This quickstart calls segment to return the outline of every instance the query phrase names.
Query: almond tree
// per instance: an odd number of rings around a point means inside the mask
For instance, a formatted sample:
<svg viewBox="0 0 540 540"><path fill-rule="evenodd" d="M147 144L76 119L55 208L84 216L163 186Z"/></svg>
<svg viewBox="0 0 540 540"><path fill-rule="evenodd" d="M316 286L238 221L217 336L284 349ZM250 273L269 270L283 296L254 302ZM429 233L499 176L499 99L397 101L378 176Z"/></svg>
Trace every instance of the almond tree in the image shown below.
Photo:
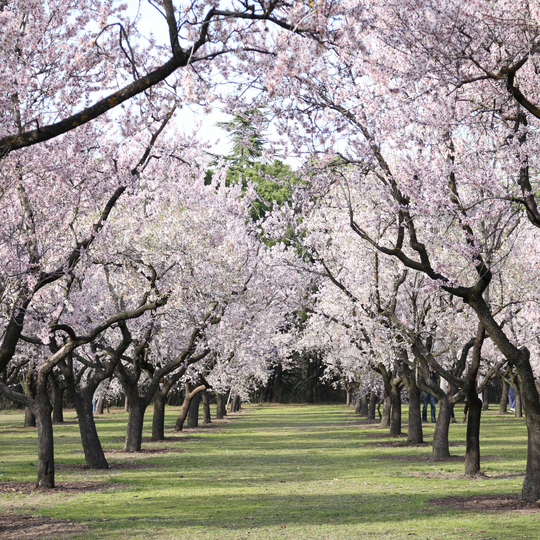
<svg viewBox="0 0 540 540"><path fill-rule="evenodd" d="M14 151L48 141L104 116L108 112L141 95L150 100L164 98L162 92L175 94L185 102L211 101L212 83L208 77L213 62L222 57L252 49L263 50L265 32L274 27L297 33L315 35L317 28L313 21L305 22L309 7L285 1L267 2L262 0L250 3L239 0L220 3L198 0L189 3L164 0L158 3L148 2L150 8L159 10L163 23L155 32L169 37L165 46L151 35L145 35L139 18L130 19L124 12L127 7L123 4L115 8L111 0L90 1L44 0L30 3L25 0L8 0L0 4L0 14L3 30L0 43L0 56L3 73L0 101L2 124L0 131L0 155L5 156ZM124 108L119 116L123 129L132 129L129 110ZM229 66L225 60L216 63L218 70L226 77ZM112 116L108 121L115 123Z"/></svg>
<svg viewBox="0 0 540 540"><path fill-rule="evenodd" d="M36 398L32 399L18 393L1 383L0 387L4 395L11 399L31 408L37 418L38 428L38 475L36 487L54 488L54 456L53 433L51 416L52 408L48 397L47 386L47 379L51 371L60 361L64 360L79 347L92 342L102 333L115 324L131 319L139 317L147 311L156 309L165 303L167 299L158 299L139 305L136 309L119 312L106 319L91 329L86 335L77 335L68 325L58 325L52 332L64 332L68 335L64 344L41 365L38 371L36 394Z"/></svg>
<svg viewBox="0 0 540 540"><path fill-rule="evenodd" d="M353 9L331 23L333 41L323 54L304 54L298 63L292 55L271 87L283 117L293 116L301 128L295 127L296 146L316 150L328 166L323 174L313 176L314 187L345 181L346 188L356 193L361 204L350 204L346 212L351 231L383 255L395 259L410 270L424 274L433 284L470 308L506 360L516 368L523 392L529 430L528 461L522 496L526 501L540 498L540 405L528 348L513 340L504 323L509 304L525 299L508 297L502 305L497 305L496 283L512 263L502 266L502 261L513 260L512 243L519 238L519 216L511 201L526 205L529 219L534 211L530 198L535 191L528 189L535 155L536 133L522 119L519 106L527 106L518 92L515 75L522 69L533 77L536 33L534 19L524 4L512 9L511 16L499 11L499 5L481 1L481 10L457 1L439 8L430 2L403 2L374 6L369 27L366 13ZM338 153L343 167L334 161ZM531 113L531 92L527 110ZM337 144L340 137L348 144ZM500 92L506 82L506 94Z"/></svg>

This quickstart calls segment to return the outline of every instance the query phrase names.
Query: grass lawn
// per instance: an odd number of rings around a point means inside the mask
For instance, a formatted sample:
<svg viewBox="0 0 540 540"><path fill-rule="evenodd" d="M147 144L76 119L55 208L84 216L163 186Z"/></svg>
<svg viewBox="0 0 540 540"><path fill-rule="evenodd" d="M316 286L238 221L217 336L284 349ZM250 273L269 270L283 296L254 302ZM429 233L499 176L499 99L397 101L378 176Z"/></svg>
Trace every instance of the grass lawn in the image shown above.
<svg viewBox="0 0 540 540"><path fill-rule="evenodd" d="M50 517L86 523L88 529L69 538L262 539L482 539L540 539L540 512L533 510L485 512L472 507L469 511L448 509L429 501L434 498L520 493L526 457L526 430L524 421L490 411L483 413L481 439L483 476L473 480L463 478L463 460L434 463L427 460L432 448L399 446L407 437L391 438L375 424L369 426L345 405L249 406L208 427L184 431L183 438L162 443L144 442L142 455L121 453L127 415L118 409L97 419L97 426L112 470L90 472L81 468L84 461L74 412L66 411L66 424L55 426L56 480L59 485L81 481L97 485L99 489L27 493L16 490L0 495L0 512ZM0 482L36 481L37 434L35 429L21 429L23 414L4 410L0 414ZM451 453L456 456L464 456L465 425L458 423L450 426ZM172 428L178 408L170 407L165 422ZM150 436L151 409L146 415L145 436ZM425 424L426 441L432 440L433 424ZM179 436L170 430L166 436ZM41 538L56 538L55 533Z"/></svg>

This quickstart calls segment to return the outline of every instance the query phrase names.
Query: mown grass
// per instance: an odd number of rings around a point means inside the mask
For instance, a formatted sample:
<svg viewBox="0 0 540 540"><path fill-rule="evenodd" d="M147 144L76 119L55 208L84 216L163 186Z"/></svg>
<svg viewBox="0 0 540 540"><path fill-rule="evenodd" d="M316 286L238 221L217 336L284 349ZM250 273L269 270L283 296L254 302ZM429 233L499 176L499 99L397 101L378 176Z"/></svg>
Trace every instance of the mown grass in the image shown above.
<svg viewBox="0 0 540 540"><path fill-rule="evenodd" d="M525 422L489 411L483 415L481 438L482 451L486 458L481 467L488 475L474 480L463 478L463 462L432 463L420 460L431 453L431 447L391 447L386 444L395 441L376 425L365 426L350 408L341 405L279 406L250 406L209 428L184 432L188 440L162 443L160 447L173 449L170 453L145 455L108 454L109 462L130 461L149 464L148 468L102 471L58 470L56 482L91 481L118 483L106 492L11 494L0 496L1 510L80 521L89 525L89 531L73 538L256 539L350 539L392 538L443 539L493 539L540 538L540 514L511 512L483 513L449 510L428 502L435 497L520 493L527 450ZM0 411L0 481L36 480L36 431L19 429L23 420L22 413ZM77 424L55 425L55 450L57 463L68 465L84 464ZM121 449L126 421L126 413L116 410L97 419L98 429L105 449ZM465 424L451 425L452 455L464 455ZM172 427L177 409L169 408L166 423ZM425 425L426 440L431 440L433 424ZM150 436L151 411L148 412L145 436ZM69 411L65 418L72 422L75 416ZM409 461L406 456L417 456L419 461ZM146 443L143 447L156 447L156 443Z"/></svg>

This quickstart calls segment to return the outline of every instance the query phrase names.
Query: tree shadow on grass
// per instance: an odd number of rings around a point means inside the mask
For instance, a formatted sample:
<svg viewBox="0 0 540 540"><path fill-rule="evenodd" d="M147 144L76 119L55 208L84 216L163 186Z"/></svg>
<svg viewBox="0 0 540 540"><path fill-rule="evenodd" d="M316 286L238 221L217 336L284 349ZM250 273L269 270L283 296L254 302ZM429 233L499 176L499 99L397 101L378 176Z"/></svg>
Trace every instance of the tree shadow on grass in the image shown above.
<svg viewBox="0 0 540 540"><path fill-rule="evenodd" d="M153 527L177 529L206 527L243 530L282 528L290 526L308 527L327 526L331 523L352 525L384 523L388 527L399 526L406 520L414 521L416 529L421 530L423 521L430 524L435 517L442 518L441 508L476 513L509 513L517 511L540 512L539 505L527 505L521 502L518 495L509 494L491 495L476 495L465 497L451 497L431 500L400 494L376 495L364 493L359 495L347 494L305 494L279 495L250 494L249 498L240 494L228 495L226 504L215 495L191 497L187 508L180 496L153 498L153 506L148 508L134 501L132 506L108 507L109 521L116 521L114 527L121 528L124 522L151 520ZM466 504L469 500L477 501L472 507Z"/></svg>

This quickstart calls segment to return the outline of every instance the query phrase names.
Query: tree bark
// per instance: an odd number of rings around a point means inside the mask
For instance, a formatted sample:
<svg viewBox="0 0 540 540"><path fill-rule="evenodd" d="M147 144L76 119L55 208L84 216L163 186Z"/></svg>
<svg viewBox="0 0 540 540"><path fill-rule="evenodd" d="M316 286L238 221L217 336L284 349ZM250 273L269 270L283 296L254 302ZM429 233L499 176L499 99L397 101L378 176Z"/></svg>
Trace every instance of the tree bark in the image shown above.
<svg viewBox="0 0 540 540"><path fill-rule="evenodd" d="M152 426L152 440L165 440L164 429L165 410L166 400L167 394L164 394L160 391L155 394L154 399L154 406Z"/></svg>
<svg viewBox="0 0 540 540"><path fill-rule="evenodd" d="M107 406L107 410L109 413L109 405L106 399L106 394L110 384L110 379L102 380L102 387L97 401L95 414L99 415L103 415L105 406Z"/></svg>
<svg viewBox="0 0 540 540"><path fill-rule="evenodd" d="M24 428L33 428L37 426L37 423L36 418L30 407L26 407L25 410L24 424Z"/></svg>
<svg viewBox="0 0 540 540"><path fill-rule="evenodd" d="M481 351L486 335L485 330L480 323L478 329L473 348L472 361L468 373L468 380L465 387L467 391L468 415L466 442L465 475L471 477L476 476L480 471L480 421L483 408L483 404L478 396L477 391L476 381L481 361ZM487 386L484 393L487 397ZM486 384L488 380L484 379Z"/></svg>
<svg viewBox="0 0 540 540"><path fill-rule="evenodd" d="M505 379L503 377L502 380L502 393L500 402L499 407L499 413L502 414L506 414L507 412L508 402L508 398L509 386Z"/></svg>
<svg viewBox="0 0 540 540"><path fill-rule="evenodd" d="M105 406L106 405L105 392L102 392L98 399L96 406L96 410L95 414L99 415L103 415ZM109 407L107 403L107 410L109 410Z"/></svg>
<svg viewBox="0 0 540 540"><path fill-rule="evenodd" d="M141 451L144 416L146 409L146 405L145 400L139 397L131 396L129 400L129 412L124 451L127 452L137 452Z"/></svg>
<svg viewBox="0 0 540 540"><path fill-rule="evenodd" d="M421 391L416 381L416 373L414 367L409 367L407 359L405 357L402 364L403 379L409 394L409 406L408 435L407 442L410 444L423 444L423 433L421 411Z"/></svg>
<svg viewBox="0 0 540 540"><path fill-rule="evenodd" d="M315 375L316 377L314 362L309 358L307 363L306 386L306 403L315 403L315 394L314 390L315 382Z"/></svg>
<svg viewBox="0 0 540 540"><path fill-rule="evenodd" d="M527 463L521 498L526 501L536 501L540 499L540 402L538 392L536 388L535 381L530 362L530 354L528 350L524 348L519 351L520 354L515 358L513 364L515 365L518 376L519 386L519 392L516 393L516 414L518 410L518 399L523 400L526 413L526 420L528 431L528 446Z"/></svg>
<svg viewBox="0 0 540 540"><path fill-rule="evenodd" d="M423 444L423 432L421 416L421 392L415 381L414 384L409 387L409 421L407 442L410 444Z"/></svg>
<svg viewBox="0 0 540 540"><path fill-rule="evenodd" d="M61 386L57 381L54 373L51 373L50 379L53 391L53 424L58 424L64 422L63 413L63 398L66 388Z"/></svg>
<svg viewBox="0 0 540 540"><path fill-rule="evenodd" d="M182 431L184 423L189 411L190 403L193 397L202 391L206 389L206 385L201 385L190 392L189 387L186 383L185 388L185 395L183 403L177 419L175 427L175 431Z"/></svg>
<svg viewBox="0 0 540 540"><path fill-rule="evenodd" d="M451 415L453 408L453 404L447 399L443 399L439 401L439 412L433 437L433 461L443 460L450 457L448 436L449 434L449 427L451 419Z"/></svg>
<svg viewBox="0 0 540 540"><path fill-rule="evenodd" d="M236 412L240 411L241 407L241 399L239 395L235 395L232 400L231 404L231 408L232 412Z"/></svg>
<svg viewBox="0 0 540 540"><path fill-rule="evenodd" d="M34 400L36 395L36 380L35 375L33 371L34 367L30 366L27 373L23 377L20 382L24 392L24 395ZM30 407L26 407L25 409L24 428L31 428L37 426L37 422L34 413Z"/></svg>
<svg viewBox="0 0 540 540"><path fill-rule="evenodd" d="M198 427L198 423L199 409L201 398L201 391L195 394L192 398L189 407L188 411L187 426L189 428L193 428Z"/></svg>
<svg viewBox="0 0 540 540"><path fill-rule="evenodd" d="M39 373L36 394L36 401L35 414L37 419L38 431L38 472L36 488L55 488L54 452L54 446L53 427L51 415L52 411L52 406L49 399L47 389L47 374Z"/></svg>
<svg viewBox="0 0 540 540"><path fill-rule="evenodd" d="M390 430L390 436L399 436L401 433L401 389L401 382L396 385L393 384L390 393L391 407Z"/></svg>
<svg viewBox="0 0 540 540"><path fill-rule="evenodd" d="M385 391L385 395L383 403L383 411L380 424L381 428L388 428L390 425L390 419L392 403L390 397Z"/></svg>
<svg viewBox="0 0 540 540"><path fill-rule="evenodd" d="M77 414L83 449L87 466L92 469L108 469L109 465L106 459L97 431L93 414L92 405L92 396L84 392L81 394L76 390L71 393L71 399L73 400Z"/></svg>
<svg viewBox="0 0 540 540"><path fill-rule="evenodd" d="M211 422L210 401L209 396L207 391L203 391L202 393L203 409L203 423L206 424L212 423Z"/></svg>
<svg viewBox="0 0 540 540"><path fill-rule="evenodd" d="M81 381L76 380L73 370L72 360L70 359L66 362L62 361L58 365L63 374L68 395L75 406L86 464L90 469L108 469L109 465L105 457L97 431L93 414L93 397L95 390L99 383L91 377L87 382L87 387L81 387Z"/></svg>
<svg viewBox="0 0 540 540"><path fill-rule="evenodd" d="M276 366L274 372L273 384L273 388L272 403L280 403L282 399L283 393L283 370L280 361Z"/></svg>
<svg viewBox="0 0 540 540"><path fill-rule="evenodd" d="M373 420L375 420L375 416L377 400L377 394L373 391L371 391L369 397L368 419Z"/></svg>
<svg viewBox="0 0 540 540"><path fill-rule="evenodd" d="M517 388L515 392L516 403L515 410L515 417L518 418L522 418L523 416L523 402L521 392L519 388Z"/></svg>
<svg viewBox="0 0 540 540"><path fill-rule="evenodd" d="M223 412L225 408L224 405L225 401L223 395L217 392L216 397L216 418L221 420L224 416L224 412Z"/></svg>
<svg viewBox="0 0 540 540"><path fill-rule="evenodd" d="M363 417L367 417L369 413L369 408L368 410L369 404L369 395L365 394L361 397L360 402L360 408L359 415Z"/></svg>
<svg viewBox="0 0 540 540"><path fill-rule="evenodd" d="M479 439L480 429L480 424L482 409L482 402L476 393L476 386L473 384L468 394L468 405L469 403L466 442L465 475L469 477L475 477L480 471L480 443Z"/></svg>

